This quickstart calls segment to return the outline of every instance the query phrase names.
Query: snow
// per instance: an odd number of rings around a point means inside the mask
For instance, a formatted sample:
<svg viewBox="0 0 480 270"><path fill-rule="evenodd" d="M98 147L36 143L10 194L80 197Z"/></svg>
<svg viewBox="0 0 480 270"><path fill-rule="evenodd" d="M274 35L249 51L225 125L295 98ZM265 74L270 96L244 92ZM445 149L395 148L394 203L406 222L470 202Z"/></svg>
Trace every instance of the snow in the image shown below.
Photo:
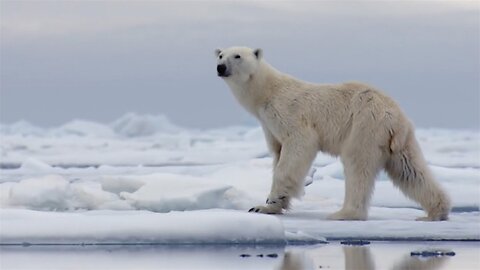
<svg viewBox="0 0 480 270"><path fill-rule="evenodd" d="M368 221L328 221L324 218L341 207L344 194L344 178L342 165L338 159L319 153L306 180L305 196L300 200L295 200L291 210L283 215L273 216L245 213L250 207L264 203L270 189L272 172L271 163L261 129L257 127L230 127L207 130L196 130L175 126L164 116L141 115L130 113L109 124L104 124L81 120L73 120L63 126L45 129L37 127L24 121L0 126L0 238L2 243L170 243L309 243L335 239L446 240L480 240L480 135L479 131L459 130L419 129L417 134L420 144L436 178L452 197L453 209L449 221L431 223L413 221L424 214L417 204L404 197L382 172L377 180Z"/></svg>

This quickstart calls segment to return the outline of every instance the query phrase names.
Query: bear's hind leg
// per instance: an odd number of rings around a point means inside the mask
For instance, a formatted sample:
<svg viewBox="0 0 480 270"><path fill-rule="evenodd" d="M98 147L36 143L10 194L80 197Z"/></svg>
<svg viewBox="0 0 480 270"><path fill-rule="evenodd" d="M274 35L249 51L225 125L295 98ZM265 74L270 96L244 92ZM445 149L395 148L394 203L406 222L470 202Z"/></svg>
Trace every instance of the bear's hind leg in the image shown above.
<svg viewBox="0 0 480 270"><path fill-rule="evenodd" d="M448 196L442 189L434 179L432 174L428 167L426 162L415 138L413 132L410 132L408 140L405 149L391 155L391 158L387 161L385 169L395 185L408 197L419 203L427 213L427 217L418 218L417 220L434 221L443 220L447 220L450 209L450 200Z"/></svg>
<svg viewBox="0 0 480 270"><path fill-rule="evenodd" d="M379 171L383 168L385 159L384 154L379 147L375 145L375 141L367 138L363 141L361 136L352 136L342 152L341 159L344 167L345 179L345 194L343 206L341 210L326 217L332 220L366 220L368 215L368 210L371 197L374 187L376 177Z"/></svg>

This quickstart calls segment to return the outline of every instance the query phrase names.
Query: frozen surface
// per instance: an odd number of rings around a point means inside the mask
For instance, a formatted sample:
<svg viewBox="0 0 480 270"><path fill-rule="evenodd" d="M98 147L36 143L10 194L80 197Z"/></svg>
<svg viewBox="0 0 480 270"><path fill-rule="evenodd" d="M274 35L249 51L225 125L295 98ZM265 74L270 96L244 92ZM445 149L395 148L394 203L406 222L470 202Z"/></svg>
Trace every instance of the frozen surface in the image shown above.
<svg viewBox="0 0 480 270"><path fill-rule="evenodd" d="M418 130L417 136L426 157L436 177L451 196L454 208L449 221L432 223L413 221L417 217L425 215L415 203L407 199L394 187L385 174L380 174L376 184L369 220L364 222L342 222L325 220L326 215L339 209L342 205L344 193L344 178L342 164L333 157L319 154L306 181L305 195L301 201L294 201L291 211L282 216L269 216L245 213L252 206L264 203L270 189L272 172L271 159L267 151L261 129L257 127L230 127L212 130L194 130L176 126L163 116L128 114L108 125L81 120L74 120L57 128L43 129L24 122L0 126L0 238L3 243L105 243L112 242L133 243L137 242L192 243L287 242L291 243L318 242L328 239L360 238L400 240L417 239L480 240L480 135L478 131L458 130Z"/></svg>

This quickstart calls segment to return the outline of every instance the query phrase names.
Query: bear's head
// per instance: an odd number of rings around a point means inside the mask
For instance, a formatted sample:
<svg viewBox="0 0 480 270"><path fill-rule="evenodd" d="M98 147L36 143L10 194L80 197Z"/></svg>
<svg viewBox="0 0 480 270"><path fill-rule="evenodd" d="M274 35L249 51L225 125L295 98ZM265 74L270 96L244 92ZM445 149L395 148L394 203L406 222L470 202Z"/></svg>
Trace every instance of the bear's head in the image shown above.
<svg viewBox="0 0 480 270"><path fill-rule="evenodd" d="M262 58L262 49L253 49L245 47L231 47L226 49L216 49L215 53L217 57L217 72L218 76L226 80L231 80L240 83L246 82L256 71Z"/></svg>

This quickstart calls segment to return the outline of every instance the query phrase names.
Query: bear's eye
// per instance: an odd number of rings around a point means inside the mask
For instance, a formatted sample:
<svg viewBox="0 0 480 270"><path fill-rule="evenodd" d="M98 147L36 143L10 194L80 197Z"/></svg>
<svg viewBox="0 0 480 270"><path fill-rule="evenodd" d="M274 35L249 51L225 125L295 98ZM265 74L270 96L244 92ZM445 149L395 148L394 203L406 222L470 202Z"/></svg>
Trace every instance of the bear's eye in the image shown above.
<svg viewBox="0 0 480 270"><path fill-rule="evenodd" d="M234 59L235 58L236 59L240 59L242 57L239 55L235 55Z"/></svg>
<svg viewBox="0 0 480 270"><path fill-rule="evenodd" d="M219 55L219 59L222 59L223 55Z"/></svg>

